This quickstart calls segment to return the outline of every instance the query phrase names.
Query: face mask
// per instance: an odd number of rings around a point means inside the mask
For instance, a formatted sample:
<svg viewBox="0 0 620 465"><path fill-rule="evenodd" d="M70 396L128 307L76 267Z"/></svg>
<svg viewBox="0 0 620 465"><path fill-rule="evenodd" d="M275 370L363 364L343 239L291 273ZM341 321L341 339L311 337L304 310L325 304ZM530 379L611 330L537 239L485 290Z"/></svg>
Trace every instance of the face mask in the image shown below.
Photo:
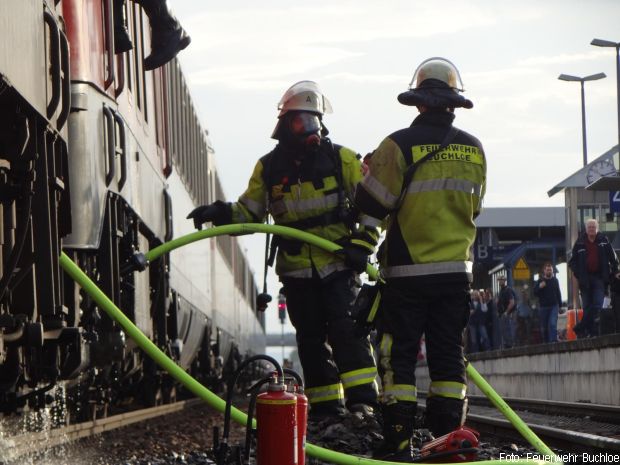
<svg viewBox="0 0 620 465"><path fill-rule="evenodd" d="M289 121L289 130L294 139L303 146L307 148L311 148L318 147L320 143L321 122L318 116L314 114L306 112L300 112L293 115L292 116Z"/></svg>

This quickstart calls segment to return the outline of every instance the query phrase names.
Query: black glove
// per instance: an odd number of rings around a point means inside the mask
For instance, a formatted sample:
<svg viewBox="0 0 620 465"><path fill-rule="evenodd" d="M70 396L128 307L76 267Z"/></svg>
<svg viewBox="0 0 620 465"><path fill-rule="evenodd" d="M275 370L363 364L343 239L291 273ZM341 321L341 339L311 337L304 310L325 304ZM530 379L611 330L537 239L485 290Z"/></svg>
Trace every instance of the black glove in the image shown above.
<svg viewBox="0 0 620 465"><path fill-rule="evenodd" d="M368 262L369 250L361 246L349 242L344 244L342 249L336 251L336 253L343 256L345 265L357 273L361 273L365 272Z"/></svg>
<svg viewBox="0 0 620 465"><path fill-rule="evenodd" d="M256 303L257 309L259 312L263 312L267 309L268 303L272 301L272 296L266 293L261 293L257 295L256 299Z"/></svg>
<svg viewBox="0 0 620 465"><path fill-rule="evenodd" d="M230 204L219 200L211 204L200 206L191 211L187 216L187 219L193 219L194 225L196 229L201 230L203 223L210 221L216 226L228 224L232 223L232 208Z"/></svg>

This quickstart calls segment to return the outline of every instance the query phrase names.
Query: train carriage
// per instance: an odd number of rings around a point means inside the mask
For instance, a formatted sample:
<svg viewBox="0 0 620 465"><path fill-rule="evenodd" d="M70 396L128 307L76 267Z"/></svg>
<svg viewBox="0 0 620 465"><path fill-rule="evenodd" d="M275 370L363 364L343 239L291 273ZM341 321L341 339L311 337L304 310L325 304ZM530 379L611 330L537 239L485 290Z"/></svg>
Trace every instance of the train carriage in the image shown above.
<svg viewBox="0 0 620 465"><path fill-rule="evenodd" d="M255 310L256 283L236 238L220 237L175 250L143 271L136 271L136 255L172 238L192 231L192 224L184 217L195 205L207 203L222 195L213 150L206 131L201 126L178 61L147 73L142 64L151 47L148 18L132 0L124 6L134 50L120 54L114 54L114 0L4 0L0 6L0 40L16 46L0 48L0 202L2 213L0 266L0 407L7 413L26 405L41 407L51 386L69 380L76 408L88 415L100 415L109 404L139 397L149 405L173 396L174 385L126 339L118 326L105 315L79 287L61 273L57 258L61 249L71 256L139 328L182 365L206 380L218 381L224 369L246 354L265 350L264 322Z"/></svg>

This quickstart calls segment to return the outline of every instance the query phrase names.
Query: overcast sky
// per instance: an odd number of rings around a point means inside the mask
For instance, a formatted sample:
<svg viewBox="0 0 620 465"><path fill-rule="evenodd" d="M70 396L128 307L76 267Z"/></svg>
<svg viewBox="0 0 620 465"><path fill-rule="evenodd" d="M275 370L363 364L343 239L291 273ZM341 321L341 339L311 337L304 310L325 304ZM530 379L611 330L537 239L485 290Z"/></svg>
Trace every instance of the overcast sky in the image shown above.
<svg viewBox="0 0 620 465"><path fill-rule="evenodd" d="M592 38L620 41L620 1L612 0L499 1L495 0L461 1L375 0L294 2L269 0L220 2L199 0L168 0L193 41L180 56L201 121L209 131L215 149L218 169L228 200L235 200L244 190L256 160L275 146L269 137L276 122L276 106L286 88L304 78L317 81L332 104L334 113L323 118L333 140L362 154L372 151L386 135L409 124L416 114L415 108L402 106L395 100L398 93L406 89L418 64L428 57L443 56L457 64L466 90L465 96L475 102L472 110L457 110L455 125L477 136L482 141L488 160L487 206L563 206L563 194L548 199L546 191L582 166L580 83L558 81L559 73L583 76L604 72L608 78L586 83L587 138L589 161L618 144L615 49L590 46ZM262 246L265 238L245 239L258 280L262 284ZM269 309L269 332L280 332L273 307ZM273 278L269 283L273 294L278 282Z"/></svg>

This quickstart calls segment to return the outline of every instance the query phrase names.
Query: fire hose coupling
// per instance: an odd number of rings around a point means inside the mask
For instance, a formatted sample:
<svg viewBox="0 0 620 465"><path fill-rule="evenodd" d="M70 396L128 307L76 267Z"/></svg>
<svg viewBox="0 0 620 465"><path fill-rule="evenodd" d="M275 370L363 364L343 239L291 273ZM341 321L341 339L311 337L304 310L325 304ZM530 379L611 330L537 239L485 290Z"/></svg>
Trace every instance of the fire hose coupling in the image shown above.
<svg viewBox="0 0 620 465"><path fill-rule="evenodd" d="M131 256L127 262L120 267L120 271L121 275L125 275L137 271L142 272L148 267L150 263L145 254L140 252L136 252Z"/></svg>

